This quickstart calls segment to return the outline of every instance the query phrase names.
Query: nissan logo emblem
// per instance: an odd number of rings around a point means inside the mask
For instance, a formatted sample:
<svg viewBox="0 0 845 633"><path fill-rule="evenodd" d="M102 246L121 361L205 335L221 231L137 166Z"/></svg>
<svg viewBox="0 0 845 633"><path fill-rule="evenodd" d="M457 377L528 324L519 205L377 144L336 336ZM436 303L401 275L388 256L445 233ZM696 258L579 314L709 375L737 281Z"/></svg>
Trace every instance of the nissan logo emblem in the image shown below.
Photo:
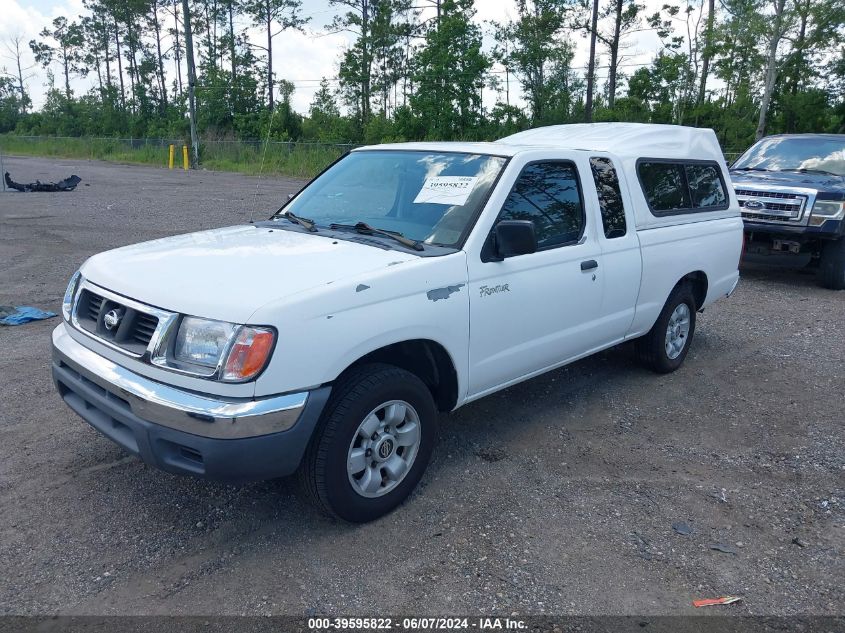
<svg viewBox="0 0 845 633"><path fill-rule="evenodd" d="M120 323L122 319L123 315L119 310L114 309L106 313L103 319L104 325L106 330L110 331L116 328Z"/></svg>
<svg viewBox="0 0 845 633"><path fill-rule="evenodd" d="M379 457L385 459L392 453L393 449L393 443L389 440L384 440L378 449Z"/></svg>

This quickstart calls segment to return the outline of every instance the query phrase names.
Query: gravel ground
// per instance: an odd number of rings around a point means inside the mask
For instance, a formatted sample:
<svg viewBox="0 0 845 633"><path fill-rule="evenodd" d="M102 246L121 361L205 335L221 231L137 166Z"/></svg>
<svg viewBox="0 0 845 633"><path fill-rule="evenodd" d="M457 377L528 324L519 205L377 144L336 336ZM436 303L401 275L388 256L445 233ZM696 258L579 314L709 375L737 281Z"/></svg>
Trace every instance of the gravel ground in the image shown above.
<svg viewBox="0 0 845 633"><path fill-rule="evenodd" d="M235 487L173 476L148 467L91 429L62 403L51 384L49 335L57 320L0 329L0 505L0 614L512 614L688 614L693 598L741 594L744 602L714 609L731 614L843 614L845 483L842 394L845 371L845 294L823 290L806 274L750 270L732 299L720 302L700 316L695 342L682 370L662 377L638 368L625 348L611 350L472 404L442 418L442 434L433 462L411 501L372 525L352 526L326 520L299 499L290 480ZM90 254L129 243L266 216L301 182L205 172L185 172L83 161L5 158L15 180L57 180L75 172L84 182L73 194L0 194L0 304L27 304L58 311L69 274ZM687 536L672 530L679 520L693 529ZM710 549L721 543L733 554Z"/></svg>

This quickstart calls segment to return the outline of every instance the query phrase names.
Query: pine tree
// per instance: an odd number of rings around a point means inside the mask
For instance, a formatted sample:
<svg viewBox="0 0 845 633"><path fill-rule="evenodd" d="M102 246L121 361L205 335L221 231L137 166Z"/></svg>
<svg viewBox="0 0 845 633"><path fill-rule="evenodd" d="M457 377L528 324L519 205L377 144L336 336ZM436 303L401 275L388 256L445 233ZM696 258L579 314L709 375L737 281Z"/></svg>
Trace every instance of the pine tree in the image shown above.
<svg viewBox="0 0 845 633"><path fill-rule="evenodd" d="M485 74L490 66L490 60L482 51L482 36L480 28L471 21L475 11L471 0L442 0L440 23L428 31L424 45L415 57L413 79L416 89L410 100L411 106L427 130L427 137L440 140L471 137L481 122L481 91L484 85Z"/></svg>
<svg viewBox="0 0 845 633"><path fill-rule="evenodd" d="M70 85L70 75L86 76L89 70L84 64L84 45L85 41L83 28L79 22L69 22L63 15L54 19L52 23L52 29L44 28L39 34L41 41L31 40L29 44L37 62L46 69L55 61L59 62L62 68L66 99L70 100L72 96ZM44 40L53 40L56 45L52 45Z"/></svg>
<svg viewBox="0 0 845 633"><path fill-rule="evenodd" d="M264 29L266 46L258 46L266 52L267 59L266 78L269 110L273 110L274 106L273 40L276 37L288 29L301 30L310 18L301 15L301 0L245 0L243 7L252 19L254 24Z"/></svg>

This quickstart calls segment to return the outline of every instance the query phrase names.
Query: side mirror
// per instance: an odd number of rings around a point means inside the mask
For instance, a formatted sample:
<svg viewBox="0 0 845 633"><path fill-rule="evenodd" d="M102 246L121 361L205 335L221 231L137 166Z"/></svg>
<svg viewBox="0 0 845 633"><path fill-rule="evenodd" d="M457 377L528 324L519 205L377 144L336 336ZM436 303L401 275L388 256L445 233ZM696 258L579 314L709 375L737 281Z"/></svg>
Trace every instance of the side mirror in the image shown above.
<svg viewBox="0 0 845 633"><path fill-rule="evenodd" d="M494 240L495 252L498 258L503 259L508 257L534 253L537 249L537 238L533 221L527 220L502 220L495 225L494 232Z"/></svg>

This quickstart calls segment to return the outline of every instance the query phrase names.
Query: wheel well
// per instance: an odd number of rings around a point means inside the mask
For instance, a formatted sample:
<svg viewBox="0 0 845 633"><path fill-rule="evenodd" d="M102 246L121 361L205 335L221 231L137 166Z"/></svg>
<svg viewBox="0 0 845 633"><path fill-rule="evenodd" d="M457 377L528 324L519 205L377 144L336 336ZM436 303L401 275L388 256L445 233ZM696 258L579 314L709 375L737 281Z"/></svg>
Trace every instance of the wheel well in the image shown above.
<svg viewBox="0 0 845 633"><path fill-rule="evenodd" d="M686 275L679 281L677 285L684 283L688 283L692 290L697 309L701 310L707 296L708 288L708 280L706 274L702 271L696 271Z"/></svg>
<svg viewBox="0 0 845 633"><path fill-rule="evenodd" d="M438 409L444 412L451 411L457 403L458 391L457 373L450 356L443 346L433 341L425 339L415 339L392 344L369 353L352 364L347 370L364 364L378 362L397 366L414 374L422 380L430 390Z"/></svg>

